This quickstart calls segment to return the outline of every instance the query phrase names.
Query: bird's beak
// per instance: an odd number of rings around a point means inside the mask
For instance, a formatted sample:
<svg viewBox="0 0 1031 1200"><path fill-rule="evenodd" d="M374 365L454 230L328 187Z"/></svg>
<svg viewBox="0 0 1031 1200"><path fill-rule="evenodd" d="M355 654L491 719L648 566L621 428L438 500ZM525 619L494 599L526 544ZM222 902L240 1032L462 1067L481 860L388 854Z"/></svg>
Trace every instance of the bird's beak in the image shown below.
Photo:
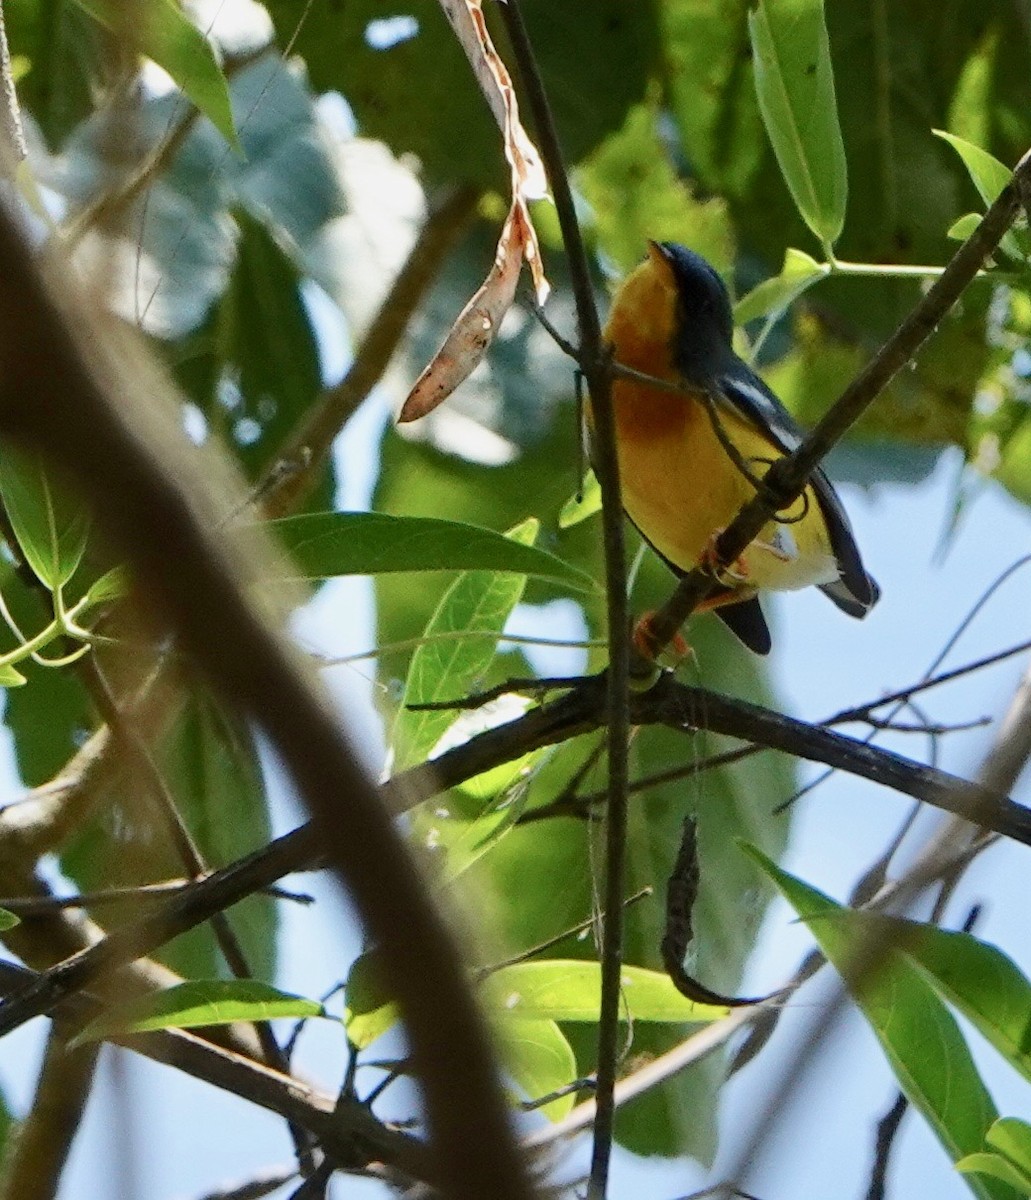
<svg viewBox="0 0 1031 1200"><path fill-rule="evenodd" d="M664 243L649 240L648 245L648 255L653 265L663 271L670 272L672 265L668 251Z"/></svg>

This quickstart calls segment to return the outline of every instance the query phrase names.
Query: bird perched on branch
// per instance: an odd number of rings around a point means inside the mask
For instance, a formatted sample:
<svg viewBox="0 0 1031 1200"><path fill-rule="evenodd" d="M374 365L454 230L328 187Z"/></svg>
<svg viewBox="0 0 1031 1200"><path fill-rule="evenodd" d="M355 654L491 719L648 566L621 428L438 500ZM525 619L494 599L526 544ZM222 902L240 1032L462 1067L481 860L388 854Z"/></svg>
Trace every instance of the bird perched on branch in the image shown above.
<svg viewBox="0 0 1031 1200"><path fill-rule="evenodd" d="M720 276L701 256L675 243L650 243L647 259L628 276L616 292L604 333L614 352L613 408L624 508L641 535L678 575L711 562L715 540L754 494L773 460L796 448L803 435L780 401L732 349L733 323L730 299ZM760 591L818 586L844 613L862 618L877 600L880 591L863 566L845 510L823 471L816 470L800 500L770 521L735 564L716 574L717 586L701 607L713 610L748 648L759 654L768 654L772 640L757 597ZM647 647L647 626L638 625L637 645ZM638 376L618 373L624 367Z"/></svg>

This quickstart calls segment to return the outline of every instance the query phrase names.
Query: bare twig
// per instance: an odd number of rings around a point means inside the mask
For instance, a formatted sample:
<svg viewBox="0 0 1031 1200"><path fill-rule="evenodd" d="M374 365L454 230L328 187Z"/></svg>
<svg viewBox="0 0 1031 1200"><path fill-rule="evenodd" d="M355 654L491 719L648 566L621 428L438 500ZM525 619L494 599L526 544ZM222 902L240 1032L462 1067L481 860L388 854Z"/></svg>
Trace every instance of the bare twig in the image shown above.
<svg viewBox="0 0 1031 1200"><path fill-rule="evenodd" d="M569 266L578 320L579 362L591 395L595 434L594 463L602 494L609 650L608 701L608 793L604 901L607 915L602 932L601 965L602 975L598 1043L597 1116L588 1195L591 1200L602 1200L606 1195L615 1109L613 1096L618 1054L620 990L624 922L622 904L628 822L629 664L629 618L625 582L625 556L622 505L611 390L611 357L603 345L588 263L559 140L541 76L523 21L518 0L510 0L500 8L530 106L555 203Z"/></svg>

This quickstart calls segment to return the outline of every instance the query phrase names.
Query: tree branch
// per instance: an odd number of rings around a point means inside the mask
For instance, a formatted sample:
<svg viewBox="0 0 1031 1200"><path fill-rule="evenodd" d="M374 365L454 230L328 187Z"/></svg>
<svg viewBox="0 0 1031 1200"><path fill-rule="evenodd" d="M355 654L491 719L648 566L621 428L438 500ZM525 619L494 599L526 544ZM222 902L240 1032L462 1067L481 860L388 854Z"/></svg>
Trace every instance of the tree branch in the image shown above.
<svg viewBox="0 0 1031 1200"><path fill-rule="evenodd" d="M94 1044L70 1050L56 1025L51 1027L32 1105L28 1115L14 1130L12 1143L5 1158L0 1197L4 1200L52 1200L56 1196L62 1172L81 1121L93 1082L98 1048Z"/></svg>
<svg viewBox="0 0 1031 1200"><path fill-rule="evenodd" d="M598 1108L588 1194L591 1200L603 1200L607 1189L615 1111L613 1092L618 1064L621 973L624 935L623 899L628 829L629 737L629 616L626 580L623 515L613 407L611 355L603 344L588 262L555 123L539 69L523 20L518 0L508 0L500 8L531 109L558 216L576 304L580 363L590 393L594 423L593 461L601 489L610 669L607 678L608 750L608 792L606 844L601 957L601 981L596 1098Z"/></svg>
<svg viewBox="0 0 1031 1200"><path fill-rule="evenodd" d="M320 1092L302 1080L279 1072L182 1029L109 1038L112 1042L163 1063L279 1115L312 1133L342 1167L360 1167L380 1161L414 1178L433 1182L436 1178L428 1147L417 1139L380 1122L365 1104L349 1097L338 1098ZM0 995L14 994L33 982L36 973L0 960ZM93 995L81 995L69 1002L66 1019L83 1025L102 1012L104 1006Z"/></svg>
<svg viewBox="0 0 1031 1200"><path fill-rule="evenodd" d="M212 484L225 469L189 446L178 425L178 408L141 404L140 397L166 398L170 390L139 343L122 338L76 295L70 274L48 293L8 213L0 216L0 433L45 454L92 500L98 523L165 608L186 652L193 654L225 698L266 732L315 816L329 858L382 951L385 974L403 1015L424 1093L443 1189L455 1197L524 1199L531 1193L511 1130L483 1024L470 995L460 958L415 865L342 735L326 701L246 590L250 580L265 577L270 550L257 538L247 554L216 539L217 509Z"/></svg>
<svg viewBox="0 0 1031 1200"><path fill-rule="evenodd" d="M633 694L630 715L634 725L662 724L687 734L699 729L763 743L771 748L848 771L1031 846L1031 812L994 790L913 761L895 753L738 700L680 684L665 674L647 694ZM110 933L102 942L39 974L30 987L0 1007L0 1034L55 1008L70 996L90 986L109 971L144 954L290 873L320 865L327 851L323 836L309 823L199 882L139 921ZM604 677L590 677L575 691L504 726L489 730L430 762L412 769L381 786L384 805L397 814L506 761L603 726L608 714Z"/></svg>

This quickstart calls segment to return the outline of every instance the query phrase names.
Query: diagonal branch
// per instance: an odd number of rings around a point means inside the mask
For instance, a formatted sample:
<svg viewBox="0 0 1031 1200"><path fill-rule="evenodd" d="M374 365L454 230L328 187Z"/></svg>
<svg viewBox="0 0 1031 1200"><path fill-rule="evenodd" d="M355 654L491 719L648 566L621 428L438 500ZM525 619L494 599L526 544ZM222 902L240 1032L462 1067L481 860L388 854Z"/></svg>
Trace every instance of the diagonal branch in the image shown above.
<svg viewBox="0 0 1031 1200"><path fill-rule="evenodd" d="M9 214L0 212L0 432L43 453L61 468L92 502L99 525L136 569L139 578L166 609L186 651L195 657L224 697L266 732L315 817L329 858L383 952L385 972L411 1039L445 1193L474 1200L486 1195L523 1200L531 1193L509 1123L486 1032L467 985L459 954L413 862L322 695L248 592L248 580L264 577L271 551L257 540L248 556L224 545L209 531L217 528L212 480L225 468L212 459L202 467L174 421L174 407L140 402L168 398L169 388L144 350L79 300L70 274L48 290Z"/></svg>
<svg viewBox="0 0 1031 1200"><path fill-rule="evenodd" d="M972 235L963 243L940 276L892 336L793 453L777 460L765 476L763 492L752 499L716 540L712 564L706 568L695 568L681 580L667 604L652 618L650 627L657 654L668 645L689 615L716 585L714 576L737 560L776 512L788 508L804 490L810 474L903 367L911 360L963 293L1013 223L1031 179L1031 151L1020 160L1009 183L997 197Z"/></svg>

